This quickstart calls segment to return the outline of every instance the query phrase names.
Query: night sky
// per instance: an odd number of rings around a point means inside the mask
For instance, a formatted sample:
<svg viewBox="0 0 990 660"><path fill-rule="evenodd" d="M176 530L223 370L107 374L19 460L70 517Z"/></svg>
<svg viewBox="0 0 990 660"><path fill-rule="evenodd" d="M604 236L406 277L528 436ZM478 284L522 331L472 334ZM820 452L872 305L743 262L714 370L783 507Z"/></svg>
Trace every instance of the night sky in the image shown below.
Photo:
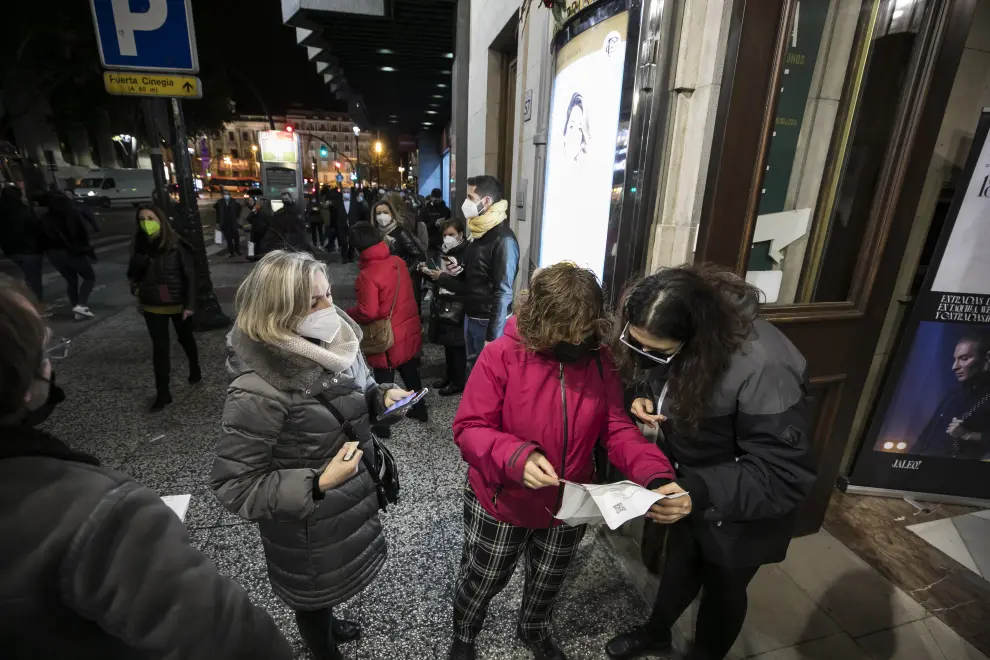
<svg viewBox="0 0 990 660"><path fill-rule="evenodd" d="M346 111L346 104L336 99L315 69L315 64L307 59L306 49L296 43L294 28L282 24L280 0L192 0L202 67L210 66L204 58L207 50L216 51L212 48L203 48L206 39L218 39L212 46L223 46L224 63L230 72L230 81L237 114L260 114L262 110L257 98L243 78L247 78L253 82L272 114L284 114L290 107L330 111Z"/></svg>

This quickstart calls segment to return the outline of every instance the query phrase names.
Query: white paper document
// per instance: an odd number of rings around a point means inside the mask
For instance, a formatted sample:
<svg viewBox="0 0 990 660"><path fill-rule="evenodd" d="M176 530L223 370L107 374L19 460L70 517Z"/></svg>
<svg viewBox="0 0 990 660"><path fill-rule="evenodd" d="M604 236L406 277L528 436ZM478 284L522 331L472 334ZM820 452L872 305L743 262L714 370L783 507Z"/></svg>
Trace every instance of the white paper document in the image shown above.
<svg viewBox="0 0 990 660"><path fill-rule="evenodd" d="M582 484L562 480L564 488L560 510L555 517L570 525L576 525L604 521L612 531L629 520L644 515L656 501L669 497L649 490L629 481L623 481L604 485Z"/></svg>
<svg viewBox="0 0 990 660"><path fill-rule="evenodd" d="M176 514L183 522L189 506L191 495L189 494L179 495L161 496L162 501L173 510Z"/></svg>

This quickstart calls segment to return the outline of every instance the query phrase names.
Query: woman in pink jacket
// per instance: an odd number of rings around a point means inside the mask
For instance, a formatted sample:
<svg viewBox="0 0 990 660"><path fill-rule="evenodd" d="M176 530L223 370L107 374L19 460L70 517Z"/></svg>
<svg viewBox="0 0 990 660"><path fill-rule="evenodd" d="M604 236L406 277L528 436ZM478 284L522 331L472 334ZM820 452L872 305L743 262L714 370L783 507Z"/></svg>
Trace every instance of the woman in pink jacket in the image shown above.
<svg viewBox="0 0 990 660"><path fill-rule="evenodd" d="M603 345L608 333L602 288L593 272L563 262L538 272L516 316L508 320L504 335L484 349L470 377L454 423L454 437L470 470L464 494L464 551L454 599L454 640L448 657L452 660L472 660L475 656L475 639L482 627L489 601L506 586L521 555L527 564L527 576L517 634L539 660L566 660L566 656L550 637L550 616L585 527L566 525L555 519L562 495L561 479L587 484L594 479L594 447L601 441L611 461L630 479L654 490L673 479L672 465L658 448L646 440L625 412L621 382Z"/></svg>

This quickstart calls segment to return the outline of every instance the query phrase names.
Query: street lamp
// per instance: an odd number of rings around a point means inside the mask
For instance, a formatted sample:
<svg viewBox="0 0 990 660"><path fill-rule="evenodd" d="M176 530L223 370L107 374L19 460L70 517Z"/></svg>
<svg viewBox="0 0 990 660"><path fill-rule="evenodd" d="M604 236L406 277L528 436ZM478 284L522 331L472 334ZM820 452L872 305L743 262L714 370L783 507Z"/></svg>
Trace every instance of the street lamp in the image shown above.
<svg viewBox="0 0 990 660"><path fill-rule="evenodd" d="M223 163L228 166L229 170L229 176L233 177L232 170L232 161L231 157L227 156L223 158Z"/></svg>
<svg viewBox="0 0 990 660"><path fill-rule="evenodd" d="M355 166L357 171L358 179L360 179L360 151L358 138L360 134L361 130L356 124L352 128L355 138L355 155L356 162Z"/></svg>

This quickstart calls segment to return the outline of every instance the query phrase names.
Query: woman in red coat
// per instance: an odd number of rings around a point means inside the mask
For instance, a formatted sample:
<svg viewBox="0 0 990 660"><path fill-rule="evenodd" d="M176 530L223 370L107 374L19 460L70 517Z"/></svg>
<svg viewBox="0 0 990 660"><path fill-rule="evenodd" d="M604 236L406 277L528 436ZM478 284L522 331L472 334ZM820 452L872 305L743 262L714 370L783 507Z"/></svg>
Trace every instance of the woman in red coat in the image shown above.
<svg viewBox="0 0 990 660"><path fill-rule="evenodd" d="M357 304L346 312L362 326L390 316L394 335L394 345L384 353L366 356L378 383L394 382L394 373L397 369L407 389L417 391L423 389L419 371L422 342L422 325L414 294L412 281L405 263L400 257L392 256L379 231L368 222L359 222L349 230L350 244L360 252L359 272L355 285ZM425 399L411 409L407 416L425 423L428 419ZM376 432L383 437L388 437L388 429L376 427Z"/></svg>

